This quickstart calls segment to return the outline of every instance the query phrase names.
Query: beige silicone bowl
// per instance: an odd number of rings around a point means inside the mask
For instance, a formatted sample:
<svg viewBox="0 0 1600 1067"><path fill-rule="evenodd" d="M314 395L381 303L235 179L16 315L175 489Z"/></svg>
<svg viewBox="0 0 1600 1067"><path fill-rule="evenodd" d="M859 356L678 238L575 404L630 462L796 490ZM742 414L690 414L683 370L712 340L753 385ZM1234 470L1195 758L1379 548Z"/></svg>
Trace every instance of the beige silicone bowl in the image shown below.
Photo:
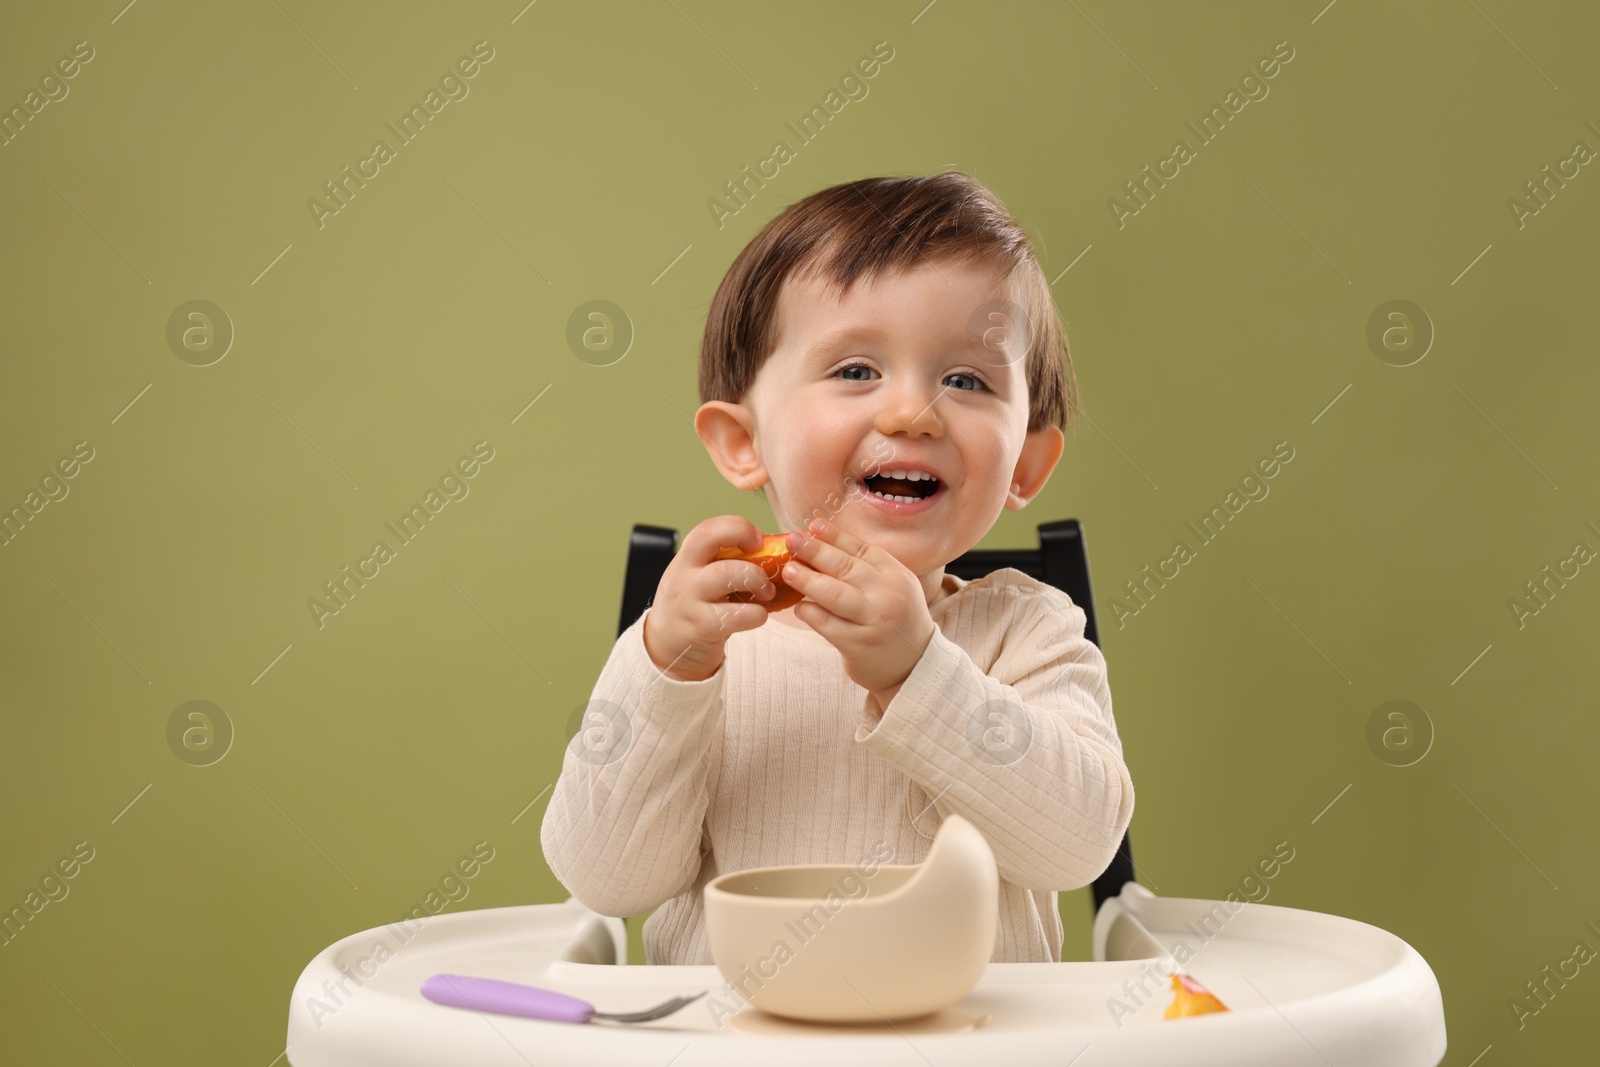
<svg viewBox="0 0 1600 1067"><path fill-rule="evenodd" d="M943 821L921 865L804 865L759 868L720 875L704 888L705 916L710 951L716 966L742 999L774 1015L815 1022L862 1023L909 1018L936 1012L957 1002L978 982L993 954L998 910L998 871L992 851L980 831L967 819L953 813Z"/></svg>

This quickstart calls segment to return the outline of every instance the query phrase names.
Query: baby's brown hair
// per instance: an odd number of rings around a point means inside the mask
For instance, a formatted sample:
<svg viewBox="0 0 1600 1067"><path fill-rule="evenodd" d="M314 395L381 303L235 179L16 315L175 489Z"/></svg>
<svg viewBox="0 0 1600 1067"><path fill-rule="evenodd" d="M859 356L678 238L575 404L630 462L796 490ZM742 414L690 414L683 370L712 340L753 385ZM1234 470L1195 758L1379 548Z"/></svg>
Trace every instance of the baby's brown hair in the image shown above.
<svg viewBox="0 0 1600 1067"><path fill-rule="evenodd" d="M829 187L792 204L771 221L741 251L725 275L711 303L701 344L698 379L700 400L740 403L775 346L779 293L789 276L817 275L844 295L857 279L906 271L923 259L995 263L1028 320L1026 370L1029 398L1029 433L1054 424L1064 431L1077 414L1076 386L1066 332L1043 272L1025 232L993 193L973 177L956 169L929 175L866 178Z"/></svg>

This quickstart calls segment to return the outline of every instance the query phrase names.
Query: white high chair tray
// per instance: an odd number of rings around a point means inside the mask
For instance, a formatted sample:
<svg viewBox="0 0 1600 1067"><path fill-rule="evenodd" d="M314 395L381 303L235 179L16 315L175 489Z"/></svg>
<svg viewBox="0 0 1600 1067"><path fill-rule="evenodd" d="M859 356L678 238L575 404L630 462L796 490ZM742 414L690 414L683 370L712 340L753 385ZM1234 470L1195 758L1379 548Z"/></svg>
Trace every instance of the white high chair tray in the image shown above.
<svg viewBox="0 0 1600 1067"><path fill-rule="evenodd" d="M1157 897L1131 882L1096 917L1094 962L990 964L977 985L953 1007L924 1019L860 1026L808 1024L771 1017L729 994L715 966L618 966L627 957L623 921L598 915L576 902L476 910L431 917L404 943L397 925L345 937L318 954L303 971L292 994L286 1055L292 1067L501 1067L505 1065L741 1065L886 1064L1171 1067L1178 1064L1223 1067L1438 1067L1447 1048L1441 993L1432 969L1405 941L1371 925L1321 913L1255 903L1233 913L1223 901ZM471 1011L431 1003L419 991L424 980L437 972L498 979L556 990L591 1002L598 1011L634 1012L680 994L709 993L670 1016L645 1024L563 1023ZM1206 985L1231 1011L1173 1020L1162 1018L1174 995L1155 958L1166 951L1183 957L1178 968Z"/></svg>

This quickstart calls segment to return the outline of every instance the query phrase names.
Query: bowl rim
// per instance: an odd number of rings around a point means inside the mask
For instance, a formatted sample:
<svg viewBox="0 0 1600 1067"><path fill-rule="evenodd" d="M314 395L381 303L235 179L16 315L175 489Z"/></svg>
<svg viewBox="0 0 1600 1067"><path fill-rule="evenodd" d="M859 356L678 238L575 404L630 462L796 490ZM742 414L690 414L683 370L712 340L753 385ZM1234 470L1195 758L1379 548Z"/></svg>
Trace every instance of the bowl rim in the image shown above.
<svg viewBox="0 0 1600 1067"><path fill-rule="evenodd" d="M715 877L703 887L703 897L716 896L731 900L781 903L786 905L826 901L826 895L788 896L741 893L721 888L721 882L739 876L803 870L837 871L841 873L858 870L858 864L789 864L758 867L725 872ZM918 880L918 874L914 873L899 885L878 895L877 899L891 899L909 890ZM880 864L876 870L900 869L918 872L927 864ZM845 898L847 902L858 903L867 897L858 898Z"/></svg>

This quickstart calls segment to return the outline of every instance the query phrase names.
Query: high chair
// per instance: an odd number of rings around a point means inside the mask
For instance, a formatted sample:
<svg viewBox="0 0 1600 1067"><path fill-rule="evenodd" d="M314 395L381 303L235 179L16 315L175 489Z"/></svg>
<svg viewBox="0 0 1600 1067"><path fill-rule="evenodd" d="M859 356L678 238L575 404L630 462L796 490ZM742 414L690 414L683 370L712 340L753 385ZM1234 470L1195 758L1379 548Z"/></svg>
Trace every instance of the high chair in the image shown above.
<svg viewBox="0 0 1600 1067"><path fill-rule="evenodd" d="M1136 882L1126 834L1114 860L1093 883L1093 961L988 964L972 990L951 1008L919 1019L845 1025L788 1021L740 1003L714 965L628 966L625 920L596 914L577 901L469 910L353 933L322 950L305 967L292 991L285 1054L291 1067L490 1067L510 1063L609 1065L774 1065L994 1062L1014 1067L1053 1067L1078 1062L1143 1067L1439 1067L1447 1046L1439 982L1425 960L1400 937L1366 923L1334 915L1262 903L1157 896ZM581 998L601 1012L632 1012L680 995L707 994L675 1014L635 1025L553 1022L436 1004L421 996L423 982L442 973L518 983ZM1041 525L1039 549L971 551L945 568L968 581L1008 565L1067 593L1087 615L1086 637L1099 645L1081 524L1071 519ZM676 547L676 530L636 524L630 539L619 634L644 612ZM1225 1010L1188 1017L1166 1017L1195 996L1173 974L1200 982Z"/></svg>

